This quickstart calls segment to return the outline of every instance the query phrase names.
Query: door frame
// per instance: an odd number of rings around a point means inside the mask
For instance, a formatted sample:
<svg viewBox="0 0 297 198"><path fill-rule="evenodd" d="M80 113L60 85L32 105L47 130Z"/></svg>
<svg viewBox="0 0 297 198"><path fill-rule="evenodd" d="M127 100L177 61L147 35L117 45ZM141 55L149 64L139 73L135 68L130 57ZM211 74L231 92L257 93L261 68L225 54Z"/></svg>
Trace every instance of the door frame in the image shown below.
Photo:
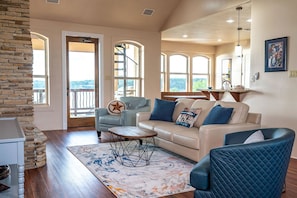
<svg viewBox="0 0 297 198"><path fill-rule="evenodd" d="M104 38L102 34L94 34L90 33L76 32L62 31L62 91L63 89L62 98L62 124L63 130L67 130L68 126L67 125L67 77L67 57L66 42L66 38L67 36L80 37L88 37L97 38L98 40L98 59L99 83L98 89L99 97L99 106L100 108L103 104L104 94L103 90L104 84L103 57L103 38Z"/></svg>

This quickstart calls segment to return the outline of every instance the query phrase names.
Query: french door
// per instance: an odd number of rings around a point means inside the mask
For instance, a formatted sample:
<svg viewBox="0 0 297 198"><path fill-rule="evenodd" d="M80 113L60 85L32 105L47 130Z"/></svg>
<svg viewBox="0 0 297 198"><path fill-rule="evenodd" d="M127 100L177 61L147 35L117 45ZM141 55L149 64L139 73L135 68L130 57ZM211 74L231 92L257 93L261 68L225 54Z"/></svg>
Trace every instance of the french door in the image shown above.
<svg viewBox="0 0 297 198"><path fill-rule="evenodd" d="M78 37L66 36L66 47L67 53L66 57L67 67L67 122L68 128L75 127L85 127L94 126L94 108L99 105L98 81L99 83L98 52L98 39L94 38L90 38Z"/></svg>

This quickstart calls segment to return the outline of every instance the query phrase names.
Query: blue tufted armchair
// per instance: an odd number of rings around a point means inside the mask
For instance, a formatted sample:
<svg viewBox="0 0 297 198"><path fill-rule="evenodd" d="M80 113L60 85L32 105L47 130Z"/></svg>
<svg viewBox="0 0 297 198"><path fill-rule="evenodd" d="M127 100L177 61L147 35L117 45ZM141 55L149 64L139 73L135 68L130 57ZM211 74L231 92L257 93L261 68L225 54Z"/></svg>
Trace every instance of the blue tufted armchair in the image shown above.
<svg viewBox="0 0 297 198"><path fill-rule="evenodd" d="M126 106L126 109L122 111L119 115L113 115L108 112L107 108L96 108L95 111L95 127L99 138L101 136L101 132L104 131L108 131L108 128L119 126L135 126L136 124L136 113L139 112L149 112L151 109L151 103L150 99L147 99L143 97L122 97L121 96L120 101L124 102Z"/></svg>
<svg viewBox="0 0 297 198"><path fill-rule="evenodd" d="M264 136L264 141L257 142L246 144L242 144L249 136L257 130L246 131L227 134L225 137L225 146L210 150L210 153L195 165L190 174L190 183L196 189L194 193L195 198L251 198L255 197L260 198L280 198L284 184L295 136L295 132L287 128L266 128L261 130Z"/></svg>

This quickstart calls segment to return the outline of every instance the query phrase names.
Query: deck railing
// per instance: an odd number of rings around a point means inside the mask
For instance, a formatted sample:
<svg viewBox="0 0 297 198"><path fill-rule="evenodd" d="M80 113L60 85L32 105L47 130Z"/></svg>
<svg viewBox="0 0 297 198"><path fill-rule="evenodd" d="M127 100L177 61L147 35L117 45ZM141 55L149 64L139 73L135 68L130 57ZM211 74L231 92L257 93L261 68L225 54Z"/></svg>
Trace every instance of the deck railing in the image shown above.
<svg viewBox="0 0 297 198"><path fill-rule="evenodd" d="M95 100L95 94L94 89L70 89L70 111L71 117L85 117L94 116ZM34 104L44 104L46 103L45 94L45 90L43 89L35 89L33 90L34 94Z"/></svg>

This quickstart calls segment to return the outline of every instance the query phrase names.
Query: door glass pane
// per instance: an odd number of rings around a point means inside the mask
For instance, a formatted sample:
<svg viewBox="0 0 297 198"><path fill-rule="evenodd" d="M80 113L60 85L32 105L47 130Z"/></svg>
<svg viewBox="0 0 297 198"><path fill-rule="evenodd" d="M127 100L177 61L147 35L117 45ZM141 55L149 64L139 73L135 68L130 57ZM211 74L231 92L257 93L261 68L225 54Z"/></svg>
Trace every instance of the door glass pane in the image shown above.
<svg viewBox="0 0 297 198"><path fill-rule="evenodd" d="M70 99L70 117L85 117L94 116L95 100L95 65L95 48L93 43L89 43L69 42L69 85L70 91L69 89Z"/></svg>

